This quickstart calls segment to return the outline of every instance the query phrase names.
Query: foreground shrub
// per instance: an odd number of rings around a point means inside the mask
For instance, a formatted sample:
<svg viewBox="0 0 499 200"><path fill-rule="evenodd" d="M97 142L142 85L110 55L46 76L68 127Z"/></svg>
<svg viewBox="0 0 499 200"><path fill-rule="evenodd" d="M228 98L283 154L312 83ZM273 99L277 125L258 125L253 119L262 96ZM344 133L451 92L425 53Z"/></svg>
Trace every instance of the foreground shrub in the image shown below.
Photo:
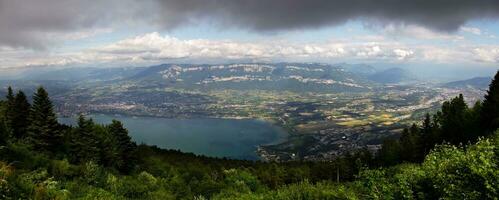
<svg viewBox="0 0 499 200"><path fill-rule="evenodd" d="M428 155L422 164L411 164L401 165L387 169L369 170L361 172L356 183L360 187L365 198L376 199L497 199L499 196L499 133L496 133L492 138L479 140L476 144L465 147L458 147L450 145L439 145Z"/></svg>
<svg viewBox="0 0 499 200"><path fill-rule="evenodd" d="M454 199L493 199L499 197L499 141L497 132L494 138L480 140L477 143L466 148L446 145L438 147L428 156L423 164L423 170L427 172L427 176L432 181L435 191L441 198Z"/></svg>

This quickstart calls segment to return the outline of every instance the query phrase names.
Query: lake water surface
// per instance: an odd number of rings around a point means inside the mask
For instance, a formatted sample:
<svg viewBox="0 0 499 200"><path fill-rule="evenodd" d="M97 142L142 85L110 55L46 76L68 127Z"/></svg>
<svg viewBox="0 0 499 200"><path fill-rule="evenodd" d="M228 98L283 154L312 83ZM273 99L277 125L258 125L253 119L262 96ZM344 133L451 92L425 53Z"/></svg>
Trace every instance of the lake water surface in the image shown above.
<svg viewBox="0 0 499 200"><path fill-rule="evenodd" d="M98 114L89 116L97 123L102 124L106 124L110 123L112 119L120 120L128 130L132 139L138 143L143 143L169 149L178 149L184 152L191 152L197 154L218 157L224 157L254 160L258 159L256 152L257 145L260 145L281 142L287 138L287 133L281 128L261 120L247 119L240 120L238 119L176 119L145 117L137 117ZM59 118L60 123L74 125L76 122L76 118Z"/></svg>

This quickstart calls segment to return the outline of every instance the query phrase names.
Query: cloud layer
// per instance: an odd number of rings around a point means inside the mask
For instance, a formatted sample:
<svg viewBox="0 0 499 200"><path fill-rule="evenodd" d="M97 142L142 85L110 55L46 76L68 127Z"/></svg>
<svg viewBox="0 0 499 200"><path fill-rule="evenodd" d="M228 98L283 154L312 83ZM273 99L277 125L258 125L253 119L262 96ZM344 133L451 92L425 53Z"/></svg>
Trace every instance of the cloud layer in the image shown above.
<svg viewBox="0 0 499 200"><path fill-rule="evenodd" d="M190 63L231 62L245 62L252 61L261 62L274 61L320 62L389 63L399 64L414 63L432 63L474 65L481 65L492 66L499 63L499 47L492 45L466 45L450 46L426 45L402 43L379 36L373 37L357 38L353 40L341 40L316 43L303 43L287 41L270 41L248 42L224 40L190 39L185 40L166 35L161 35L157 32L153 32L129 38L108 44L74 52L54 53L20 50L9 48L0 49L0 68L12 68L36 66L70 66L87 65L96 66L100 65L109 66L126 66L135 65L139 66L150 65L158 63L186 61Z"/></svg>
<svg viewBox="0 0 499 200"><path fill-rule="evenodd" d="M228 26L232 26L259 31L272 31L315 28L332 25L342 24L350 20L361 19L373 22L420 25L434 30L445 31L455 31L466 22L472 19L483 18L497 18L499 14L499 3L495 0L449 0L378 0L374 1L368 0L245 0L238 1L230 0L158 0L157 3L161 5L161 24L168 28L201 20L208 20Z"/></svg>
<svg viewBox="0 0 499 200"><path fill-rule="evenodd" d="M111 0L101 1L69 0L0 0L0 45L15 47L43 48L47 46L47 43L51 43L58 39L76 36L94 31L93 29L106 26L107 30L111 25L117 22L125 22L139 15L139 11L133 8L127 9L126 6L133 5L137 5L134 0Z"/></svg>
<svg viewBox="0 0 499 200"><path fill-rule="evenodd" d="M311 29L341 24L353 20L361 20L367 23L386 25L415 25L442 32L450 32L458 30L466 22L473 19L490 18L494 19L499 17L499 3L495 0L403 0L306 0L155 0L117 0L95 1L89 2L85 0L0 0L0 45L16 47L43 48L56 38L88 31L95 28L110 28L110 26L128 24L132 22L171 30L183 25L196 24L201 22L216 25L221 28L228 28L241 29L258 32L274 32L301 29ZM477 31L465 28L461 30L477 33Z"/></svg>
<svg viewBox="0 0 499 200"><path fill-rule="evenodd" d="M200 61L213 59L219 62L227 61L250 60L256 61L277 60L318 60L345 59L368 60L384 60L388 62L404 61L410 59L414 52L400 44L385 42L365 42L367 41L348 42L307 43L307 44L284 41L275 41L245 42L225 40L207 40L203 39L183 40L169 36L161 36L157 31L132 38L125 39L118 42L89 50L83 55L90 56L91 60L106 61L122 61L128 63L164 62L169 60L182 59L196 60Z"/></svg>

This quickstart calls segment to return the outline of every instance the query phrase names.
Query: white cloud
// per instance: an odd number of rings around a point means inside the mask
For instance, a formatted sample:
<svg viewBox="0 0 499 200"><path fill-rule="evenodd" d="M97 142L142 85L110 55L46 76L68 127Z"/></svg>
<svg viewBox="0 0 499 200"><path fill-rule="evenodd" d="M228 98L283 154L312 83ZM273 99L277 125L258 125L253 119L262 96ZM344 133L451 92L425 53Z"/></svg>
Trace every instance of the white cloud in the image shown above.
<svg viewBox="0 0 499 200"><path fill-rule="evenodd" d="M478 47L473 49L473 51L474 59L480 62L486 62L495 63L499 63L499 46L487 46L483 47Z"/></svg>
<svg viewBox="0 0 499 200"><path fill-rule="evenodd" d="M460 26L460 31L470 33L476 35L481 35L482 33L482 32L479 28L473 27L462 26L461 28Z"/></svg>
<svg viewBox="0 0 499 200"><path fill-rule="evenodd" d="M462 40L465 38L459 35L442 32L436 32L426 28L420 26L414 25L403 25L389 24L380 29L383 35L387 35L394 38L407 38L411 39L430 40L446 40L457 41Z"/></svg>
<svg viewBox="0 0 499 200"><path fill-rule="evenodd" d="M202 39L192 40L182 40L169 36L162 36L155 32L119 41L113 44L91 50L99 56L107 55L115 58L119 60L128 59L132 62L137 61L158 60L188 58L193 59L253 59L286 58L290 59L297 58L331 58L370 59L379 59L399 61L408 59L415 52L402 45L394 43L376 42L349 42L343 41L339 42L313 43L304 44L279 41L240 42L227 40L206 40Z"/></svg>
<svg viewBox="0 0 499 200"><path fill-rule="evenodd" d="M470 57L469 55L469 51L466 49L448 48L447 46L446 48L442 47L426 45L427 46L421 46L419 47L420 51L419 60L423 61L427 61L437 63L456 63L469 62L469 60L465 60Z"/></svg>
<svg viewBox="0 0 499 200"><path fill-rule="evenodd" d="M0 68L12 67L57 65L58 66L83 65L145 65L164 62L175 62L181 59L186 62L195 61L201 62L208 60L220 62L244 60L267 61L328 61L335 62L339 61L368 62L390 62L394 63L427 61L441 63L499 63L499 46L465 46L450 45L440 46L431 44L409 43L403 43L378 37L370 37L338 40L319 43L300 43L284 41L261 41L247 42L228 40L218 40L196 39L185 40L155 32L124 39L107 45L99 46L76 52L53 53L29 50L8 48L0 48Z"/></svg>
<svg viewBox="0 0 499 200"><path fill-rule="evenodd" d="M398 60L405 60L411 57L414 53L412 50L396 49L394 49L393 52L396 56Z"/></svg>

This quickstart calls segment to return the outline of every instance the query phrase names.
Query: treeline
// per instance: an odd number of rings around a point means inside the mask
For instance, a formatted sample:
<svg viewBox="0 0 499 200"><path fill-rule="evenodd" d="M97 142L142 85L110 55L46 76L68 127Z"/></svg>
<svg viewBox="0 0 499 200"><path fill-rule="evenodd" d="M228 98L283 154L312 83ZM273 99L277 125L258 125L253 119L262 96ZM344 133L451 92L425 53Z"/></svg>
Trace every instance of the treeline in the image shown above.
<svg viewBox="0 0 499 200"><path fill-rule="evenodd" d="M40 152L55 159L65 159L74 164L79 164L88 162L92 162L107 167L111 167L123 172L127 172L131 170L136 162L134 155L136 145L128 135L128 131L124 128L121 122L115 121L108 125L100 125L96 124L90 119L86 119L82 116L80 116L76 127L71 127L59 124L55 113L53 109L53 105L45 89L41 86L33 96L33 101L32 106L28 101L26 96L21 90L15 94L10 86L7 92L6 100L1 107L3 108L2 125L0 129L0 144L13 143L17 143L25 145L30 150Z"/></svg>
<svg viewBox="0 0 499 200"><path fill-rule="evenodd" d="M478 101L471 108L467 105L462 95L461 95L443 103L441 110L432 115L427 114L420 125L414 124L409 128L404 129L401 136L398 140L392 139L385 140L377 156L378 163L383 166L389 166L404 162L413 162L418 163L422 162L426 155L438 144L450 144L460 146L475 142L481 137L490 135L499 128L499 73L497 73L492 81L483 101Z"/></svg>
<svg viewBox="0 0 499 200"><path fill-rule="evenodd" d="M238 190L232 192L224 191L214 196L214 199L309 199L317 200L328 199L436 199L474 199L478 200L493 199L499 199L499 130L485 139L479 139L477 143L458 147L451 145L438 145L429 153L421 164L408 163L396 165L388 168L365 169L360 172L354 181L338 184L330 182L311 183L306 181L295 184L287 185L274 190L262 190L254 192L246 192Z"/></svg>

